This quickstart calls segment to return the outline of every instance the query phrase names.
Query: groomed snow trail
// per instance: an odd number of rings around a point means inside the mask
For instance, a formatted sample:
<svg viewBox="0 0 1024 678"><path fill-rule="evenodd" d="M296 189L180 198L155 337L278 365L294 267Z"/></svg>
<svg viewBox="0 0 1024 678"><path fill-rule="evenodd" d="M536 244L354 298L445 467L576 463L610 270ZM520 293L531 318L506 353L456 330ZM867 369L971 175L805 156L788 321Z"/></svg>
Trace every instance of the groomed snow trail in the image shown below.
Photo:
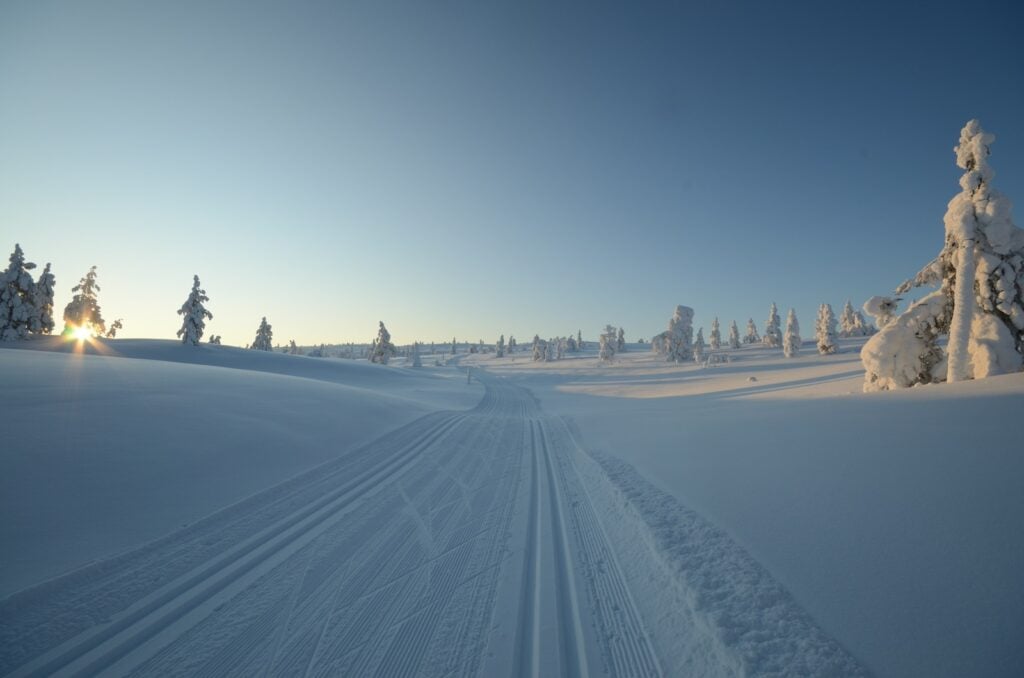
<svg viewBox="0 0 1024 678"><path fill-rule="evenodd" d="M545 676L778 675L787 666L843 668L837 675L858 675L857 663L811 625L755 564L731 556L735 547L660 496L655 512L637 511L654 492L611 462L583 453L565 421L545 415L527 389L482 373L486 394L474 410L431 414L365 446L132 552L87 567L0 601L0 674L16 676L169 675L210 676ZM670 539L692 541L696 563L674 558L662 535L666 521L683 526ZM729 567L714 578L719 589L708 598L701 568L713 567L720 556ZM748 609L739 628L723 611Z"/></svg>

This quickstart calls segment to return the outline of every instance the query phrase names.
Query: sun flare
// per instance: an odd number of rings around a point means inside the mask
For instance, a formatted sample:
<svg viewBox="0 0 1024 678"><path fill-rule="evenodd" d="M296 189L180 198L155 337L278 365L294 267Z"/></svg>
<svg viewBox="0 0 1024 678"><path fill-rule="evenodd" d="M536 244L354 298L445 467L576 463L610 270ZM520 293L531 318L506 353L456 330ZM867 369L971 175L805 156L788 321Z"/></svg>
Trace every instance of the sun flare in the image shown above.
<svg viewBox="0 0 1024 678"><path fill-rule="evenodd" d="M84 341L92 338L93 334L92 330L86 326L81 326L73 329L72 334L73 338L79 341Z"/></svg>

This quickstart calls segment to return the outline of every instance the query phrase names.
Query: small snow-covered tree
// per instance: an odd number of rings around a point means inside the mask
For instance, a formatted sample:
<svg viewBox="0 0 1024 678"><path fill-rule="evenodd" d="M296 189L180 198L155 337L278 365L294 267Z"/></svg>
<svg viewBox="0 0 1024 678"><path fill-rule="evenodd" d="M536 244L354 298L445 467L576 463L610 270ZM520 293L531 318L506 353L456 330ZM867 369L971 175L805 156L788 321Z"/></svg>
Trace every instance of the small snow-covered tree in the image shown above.
<svg viewBox="0 0 1024 678"><path fill-rule="evenodd" d="M412 348L411 359L413 368L422 368L422 362L419 345L420 346L419 342L414 342Z"/></svg>
<svg viewBox="0 0 1024 678"><path fill-rule="evenodd" d="M394 345L391 341L391 337L382 320L380 320L378 334L372 345L372 350L369 362L386 365L392 356L396 355L396 349ZM453 341L453 353L454 351L454 339Z"/></svg>
<svg viewBox="0 0 1024 678"><path fill-rule="evenodd" d="M669 322L667 337L667 353L669 362L687 362L692 359L692 329L693 309L678 304L673 315Z"/></svg>
<svg viewBox="0 0 1024 678"><path fill-rule="evenodd" d="M119 330L123 329L123 319L116 319L111 325L107 331L105 337L109 339L116 338L116 335Z"/></svg>
<svg viewBox="0 0 1024 678"><path fill-rule="evenodd" d="M859 309L854 312L854 328L855 336L869 336L878 331L873 325L868 323Z"/></svg>
<svg viewBox="0 0 1024 678"><path fill-rule="evenodd" d="M545 359L546 346L544 346L542 341L539 336L535 334L532 344L532 361L541 361Z"/></svg>
<svg viewBox="0 0 1024 678"><path fill-rule="evenodd" d="M730 349L739 349L741 344L737 323L734 319L731 323L728 341Z"/></svg>
<svg viewBox="0 0 1024 678"><path fill-rule="evenodd" d="M208 341L209 344L216 345L221 345L221 335L211 335Z"/></svg>
<svg viewBox="0 0 1024 678"><path fill-rule="evenodd" d="M29 271L35 267L34 263L26 262L20 245L16 244L14 250L9 259L9 266L0 277L0 340L14 340L27 337L32 331L33 325L38 324L39 311L36 306L36 284Z"/></svg>
<svg viewBox="0 0 1024 678"><path fill-rule="evenodd" d="M567 346L567 341L562 337L556 339L556 360L562 360L564 356Z"/></svg>
<svg viewBox="0 0 1024 678"><path fill-rule="evenodd" d="M496 358L500 358L504 357L505 351L505 339L503 333L499 338L499 339L496 343L495 348Z"/></svg>
<svg viewBox="0 0 1024 678"><path fill-rule="evenodd" d="M775 348L782 346L782 334L780 328L780 319L778 313L776 304L772 302L770 308L769 316L767 320L763 339L763 343L766 347Z"/></svg>
<svg viewBox="0 0 1024 678"><path fill-rule="evenodd" d="M832 308L830 304L825 303L820 305L816 325L816 337L819 354L824 355L836 353L837 348L837 343L836 330L837 322Z"/></svg>
<svg viewBox="0 0 1024 678"><path fill-rule="evenodd" d="M896 318L896 312L897 304L901 299L882 296L873 296L863 303L863 308L866 313L874 318L876 323L879 328L883 328L893 322Z"/></svg>
<svg viewBox="0 0 1024 678"><path fill-rule="evenodd" d="M746 334L743 339L743 343L749 344L761 342L761 338L756 328L756 326L752 318L750 318L747 325Z"/></svg>
<svg viewBox="0 0 1024 678"><path fill-rule="evenodd" d="M844 338L858 336L857 332L855 311L850 301L847 300L840 315L839 322L840 331L839 336Z"/></svg>
<svg viewBox="0 0 1024 678"><path fill-rule="evenodd" d="M795 357L798 353L802 344L802 340L799 333L799 324L794 309L791 308L788 313L787 318L785 334L783 341L783 348L785 357Z"/></svg>
<svg viewBox="0 0 1024 678"><path fill-rule="evenodd" d="M287 352L291 355L301 355L302 352L293 339L289 340L289 344Z"/></svg>
<svg viewBox="0 0 1024 678"><path fill-rule="evenodd" d="M613 360L615 354L614 341L614 335L610 335L606 332L599 335L599 349L598 353L599 359L603 362L609 362Z"/></svg>
<svg viewBox="0 0 1024 678"><path fill-rule="evenodd" d="M259 326L254 340L251 345L251 350L272 351L273 347L272 342L272 326L267 322L266 317L263 317Z"/></svg>
<svg viewBox="0 0 1024 678"><path fill-rule="evenodd" d="M51 334L55 326L55 322L53 314L55 278L51 271L51 264L47 263L34 287L33 302L34 309L31 324L32 332L40 334Z"/></svg>
<svg viewBox="0 0 1024 678"><path fill-rule="evenodd" d="M703 334L703 329L701 326L698 330L693 346L693 359L698 364L703 363L705 356L705 342Z"/></svg>
<svg viewBox="0 0 1024 678"><path fill-rule="evenodd" d="M582 338L581 330L578 330L576 341L577 351L583 351L585 348L585 344Z"/></svg>
<svg viewBox="0 0 1024 678"><path fill-rule="evenodd" d="M616 352L618 353L625 352L626 348L626 344L624 336L624 330L620 327L618 330L616 341Z"/></svg>
<svg viewBox="0 0 1024 678"><path fill-rule="evenodd" d="M721 348L722 340L718 317L714 317L711 327L710 340L710 348L717 351Z"/></svg>
<svg viewBox="0 0 1024 678"><path fill-rule="evenodd" d="M517 348L517 342L514 336L510 335L508 342L508 353L511 354L515 353Z"/></svg>
<svg viewBox="0 0 1024 678"><path fill-rule="evenodd" d="M567 339L567 349L571 352L577 352L577 347L576 340L574 336L570 334Z"/></svg>
<svg viewBox="0 0 1024 678"><path fill-rule="evenodd" d="M92 266L88 272L72 290L75 294L65 308L63 317L65 322L64 332L68 333L77 328L82 328L91 331L94 336L105 333L106 328L97 299L97 294L101 289L96 282L96 266Z"/></svg>
<svg viewBox="0 0 1024 678"><path fill-rule="evenodd" d="M200 288L200 280L198 275L194 275L194 280L191 292L182 306L176 313L183 316L183 324L176 334L181 338L183 344L198 345L204 332L206 319L212 319L213 315L205 307L205 302L210 301L204 290ZM221 343L219 335L216 342L211 337L211 343Z"/></svg>
<svg viewBox="0 0 1024 678"><path fill-rule="evenodd" d="M456 339L454 336L451 343L451 352L453 356L457 353L457 346Z"/></svg>

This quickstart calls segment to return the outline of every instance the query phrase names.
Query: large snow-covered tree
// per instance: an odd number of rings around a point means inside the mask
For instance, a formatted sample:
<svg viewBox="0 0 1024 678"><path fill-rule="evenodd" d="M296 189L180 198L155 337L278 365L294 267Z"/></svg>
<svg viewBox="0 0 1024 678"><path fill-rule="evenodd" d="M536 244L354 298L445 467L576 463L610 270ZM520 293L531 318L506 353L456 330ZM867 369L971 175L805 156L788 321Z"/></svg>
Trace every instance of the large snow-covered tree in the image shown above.
<svg viewBox="0 0 1024 678"><path fill-rule="evenodd" d="M770 348L777 348L782 346L782 335L780 327L780 319L776 305L773 301L770 307L769 316L767 320L763 338L763 344Z"/></svg>
<svg viewBox="0 0 1024 678"><path fill-rule="evenodd" d="M394 345L391 341L391 337L382 320L379 324L378 334L373 344L370 356L370 362L386 365L392 356L396 354L396 349ZM453 338L453 354L455 344Z"/></svg>
<svg viewBox="0 0 1024 678"><path fill-rule="evenodd" d="M743 339L743 343L750 344L761 342L761 338L756 328L756 324L751 317L747 324L746 333Z"/></svg>
<svg viewBox="0 0 1024 678"><path fill-rule="evenodd" d="M799 325L794 309L791 308L788 312L786 326L785 335L783 339L783 348L785 357L795 357L798 353L802 344L802 340L799 333L800 332Z"/></svg>
<svg viewBox="0 0 1024 678"><path fill-rule="evenodd" d="M719 321L718 317L715 317L712 322L709 343L711 349L716 351L720 349L722 344L722 340Z"/></svg>
<svg viewBox="0 0 1024 678"><path fill-rule="evenodd" d="M205 290L201 289L199 276L194 274L194 280L191 292L182 306L176 313L183 316L183 324L176 334L181 338L183 344L198 345L203 335L205 327L205 320L214 318L212 313L206 309L204 304L209 300ZM220 338L216 337L217 341L213 342L213 336L210 343L220 343Z"/></svg>
<svg viewBox="0 0 1024 678"><path fill-rule="evenodd" d="M670 319L666 339L668 360L677 363L690 361L693 357L692 348L692 321L694 313L692 308L678 304L672 318Z"/></svg>
<svg viewBox="0 0 1024 678"><path fill-rule="evenodd" d="M272 326L267 322L266 317L263 317L259 326L255 337L250 348L254 350L269 351L273 351L272 338Z"/></svg>
<svg viewBox="0 0 1024 678"><path fill-rule="evenodd" d="M990 185L995 175L987 160L995 136L984 132L977 120L970 120L961 131L959 142L954 149L958 166L966 171L960 179L961 191L950 201L944 218L945 244L938 257L894 290L899 296L918 286L938 285L938 289L922 298L865 344L861 354L866 370L865 390L879 390L937 381L957 381L1019 371L1024 363L1024 231L1012 223L1010 201ZM945 356L938 344L943 333L949 335Z"/></svg>
<svg viewBox="0 0 1024 678"><path fill-rule="evenodd" d="M77 328L89 331L95 336L105 334L106 328L97 299L97 294L101 289L96 282L96 266L92 266L88 272L72 290L74 294L71 301L65 306L63 317L65 323L64 334L72 332Z"/></svg>
<svg viewBox="0 0 1024 678"><path fill-rule="evenodd" d="M33 320L39 315L35 304L36 284L29 271L35 267L34 263L25 261L24 253L18 243L9 259L9 265L0 278L0 340L14 340L27 337L32 330Z"/></svg>
<svg viewBox="0 0 1024 678"><path fill-rule="evenodd" d="M735 320L733 320L730 326L730 330L728 339L729 347L732 349L739 349L741 344L739 332L737 324Z"/></svg>
<svg viewBox="0 0 1024 678"><path fill-rule="evenodd" d="M819 354L825 355L835 353L837 349L837 340L836 331L837 323L834 312L830 304L825 303L820 305L818 315L816 322L816 338Z"/></svg>

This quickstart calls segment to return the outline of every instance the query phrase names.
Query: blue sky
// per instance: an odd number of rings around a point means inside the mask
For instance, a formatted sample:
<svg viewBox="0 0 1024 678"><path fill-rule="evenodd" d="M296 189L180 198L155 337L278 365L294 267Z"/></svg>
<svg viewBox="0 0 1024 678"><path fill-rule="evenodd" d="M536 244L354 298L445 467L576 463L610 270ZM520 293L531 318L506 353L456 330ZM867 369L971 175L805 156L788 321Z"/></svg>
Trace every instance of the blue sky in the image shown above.
<svg viewBox="0 0 1024 678"><path fill-rule="evenodd" d="M173 338L194 272L201 276L215 318L207 327L229 343L246 344L265 314L281 343L369 341L382 318L397 341L549 336L581 330L592 339L606 322L624 326L630 339L663 330L676 303L692 306L705 329L713 316L763 324L770 301L796 309L808 336L817 306L888 292L941 249L944 206L959 188L952 150L964 121L976 116L998 138L992 150L998 190L1024 201L1024 9L1010 1L963 3L520 3L11 2L0 5L0 245L7 254L17 240L36 263L53 262L61 307L88 266L97 264L105 316L125 319L124 335Z"/></svg>

